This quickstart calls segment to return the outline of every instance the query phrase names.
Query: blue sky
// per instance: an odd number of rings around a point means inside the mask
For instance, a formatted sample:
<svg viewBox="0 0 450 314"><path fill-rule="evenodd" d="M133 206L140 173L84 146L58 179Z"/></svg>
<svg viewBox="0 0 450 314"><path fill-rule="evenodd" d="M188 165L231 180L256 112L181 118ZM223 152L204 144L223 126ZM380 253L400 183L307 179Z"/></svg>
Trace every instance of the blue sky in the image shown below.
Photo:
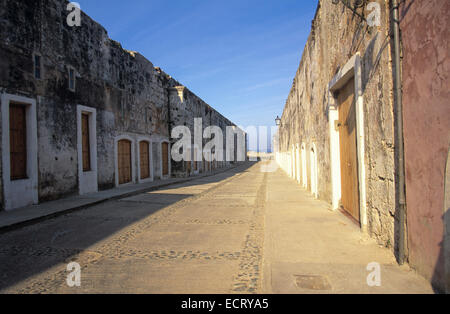
<svg viewBox="0 0 450 314"><path fill-rule="evenodd" d="M253 125L257 126L262 125L273 126L276 115L281 115L308 36L317 5L317 0L174 0L170 1L162 0L78 0L82 10L106 28L110 38L120 42L124 48L139 52L180 82L236 124L244 126Z"/></svg>

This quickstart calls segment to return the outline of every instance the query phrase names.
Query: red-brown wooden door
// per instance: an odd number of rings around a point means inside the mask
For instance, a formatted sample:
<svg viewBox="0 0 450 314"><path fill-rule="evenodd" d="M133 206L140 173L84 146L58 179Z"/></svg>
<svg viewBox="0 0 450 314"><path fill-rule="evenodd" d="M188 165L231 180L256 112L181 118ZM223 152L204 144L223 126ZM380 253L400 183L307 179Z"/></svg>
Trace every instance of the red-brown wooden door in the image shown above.
<svg viewBox="0 0 450 314"><path fill-rule="evenodd" d="M149 151L149 143L146 141L141 141L139 145L140 147L140 179L146 179L150 178L150 172Z"/></svg>
<svg viewBox="0 0 450 314"><path fill-rule="evenodd" d="M27 179L27 159L26 118L26 107L22 105L11 104L9 113L10 123L10 170L11 168L10 179L13 180Z"/></svg>
<svg viewBox="0 0 450 314"><path fill-rule="evenodd" d="M198 164L197 157L198 151L196 147L194 150L194 171L197 172L198 170Z"/></svg>
<svg viewBox="0 0 450 314"><path fill-rule="evenodd" d="M118 143L118 164L119 180L119 184L123 184L130 183L132 180L131 149L131 142L128 140L120 140Z"/></svg>
<svg viewBox="0 0 450 314"><path fill-rule="evenodd" d="M163 176L165 176L169 175L169 158L168 143L162 143L162 172Z"/></svg>
<svg viewBox="0 0 450 314"><path fill-rule="evenodd" d="M356 127L355 99L354 94L354 79L351 79L340 91L338 96L339 110L339 121L340 125L339 129L340 141L341 177L341 202L343 209L356 219L360 221L359 200L358 169L357 160Z"/></svg>
<svg viewBox="0 0 450 314"><path fill-rule="evenodd" d="M82 153L83 171L87 172L91 170L90 146L90 140L89 119L89 115L83 113L81 117L82 123Z"/></svg>
<svg viewBox="0 0 450 314"><path fill-rule="evenodd" d="M191 174L192 170L191 152L191 151L189 148L187 151L188 160L186 162L186 170L188 177Z"/></svg>

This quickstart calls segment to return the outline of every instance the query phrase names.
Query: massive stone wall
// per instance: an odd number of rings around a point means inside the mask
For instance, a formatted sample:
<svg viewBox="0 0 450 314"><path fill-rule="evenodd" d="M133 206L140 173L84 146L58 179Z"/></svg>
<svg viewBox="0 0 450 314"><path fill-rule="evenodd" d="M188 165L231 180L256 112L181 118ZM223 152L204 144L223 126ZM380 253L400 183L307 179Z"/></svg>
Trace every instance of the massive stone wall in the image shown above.
<svg viewBox="0 0 450 314"><path fill-rule="evenodd" d="M377 1L381 7L381 23L379 27L371 27L341 4L335 5L329 0L320 0L307 43L282 115L282 124L279 130L280 151L290 152L293 145L305 143L308 149L313 142L317 147L318 171L318 197L331 203L332 199L330 140L328 109L330 103L328 85L333 78L355 54L360 53L362 66L362 94L364 100L365 164L366 177L368 232L381 243L392 248L395 242L396 187L393 101L392 94L393 87L389 27L389 8L388 1ZM358 12L367 16L366 8L359 8ZM309 165L307 178L311 178ZM308 153L306 163L310 164Z"/></svg>
<svg viewBox="0 0 450 314"><path fill-rule="evenodd" d="M0 0L0 92L25 96L37 100L39 181L39 199L43 201L78 192L77 121L77 105L95 108L97 113L98 184L100 189L115 187L115 169L114 138L119 135L128 135L133 138L142 135L151 136L152 140L170 139L170 128L178 124L191 125L198 115L205 118L213 112L218 121L230 126L231 122L187 90L189 105L178 108L171 107L170 90L176 87L184 88L181 84L136 52L124 50L120 44L110 39L105 29L82 12L80 28L67 26L67 1L57 0ZM40 54L42 61L42 79L34 79L33 54ZM76 84L75 92L68 89L68 68L75 69ZM180 112L175 121L170 120L171 113L175 118L174 110Z"/></svg>
<svg viewBox="0 0 450 314"><path fill-rule="evenodd" d="M195 135L201 139L200 142L203 148L212 138L207 138L204 133L205 129L211 126L218 127L222 130L223 138L223 150L225 153L226 147L226 127L236 125L223 116L184 86L175 86L169 90L170 94L170 126L170 130L177 126L184 126L188 127L191 133L191 142L193 146L196 142ZM172 161L172 171L175 176L183 176L190 175L186 162L178 162ZM195 146L191 147L191 172L193 172L193 161L200 163L198 171L203 173L204 169L203 161L194 158L194 150ZM228 166L233 162L226 162L226 160L213 162L211 167L215 168L219 166ZM195 119L201 119L201 130L195 130ZM199 151L202 149L197 147Z"/></svg>

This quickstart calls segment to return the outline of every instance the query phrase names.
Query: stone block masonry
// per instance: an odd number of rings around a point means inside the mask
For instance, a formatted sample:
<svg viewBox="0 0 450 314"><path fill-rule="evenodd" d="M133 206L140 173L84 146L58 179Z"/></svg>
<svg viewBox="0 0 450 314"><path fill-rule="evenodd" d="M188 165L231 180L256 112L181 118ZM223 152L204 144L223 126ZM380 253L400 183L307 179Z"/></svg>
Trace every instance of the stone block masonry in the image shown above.
<svg viewBox="0 0 450 314"><path fill-rule="evenodd" d="M389 5L387 1L377 1L381 7L381 23L379 27L368 27L366 22L349 10L344 8L342 4L334 5L332 1L320 0L306 46L282 115L282 122L279 131L279 156L286 171L319 198L330 202L335 210L340 207L341 194L347 183L341 181L339 139L338 127L347 123L338 119L338 96L345 84L353 77L355 85L353 94L355 99L353 123L356 133L357 151L351 157L356 165L357 171L353 174L357 180L356 188L359 200L356 211L360 211L359 223L383 245L394 248L396 242L395 225L396 197L395 159L393 101L392 96L393 87L389 29ZM360 8L359 13L364 14L364 8Z"/></svg>
<svg viewBox="0 0 450 314"><path fill-rule="evenodd" d="M384 0L373 1L380 6L380 26L372 26L360 16L368 18L369 13L364 6L349 9L341 2L335 4L330 0L320 0L305 49L283 112L277 140L277 160L284 170L317 198L328 201L333 209L340 209L354 217L358 224L382 245L390 248L398 256L403 236L407 243L401 253L412 266L430 281L438 292L450 291L448 206L444 201L449 198L447 188L450 119L448 101L448 56L449 4L444 1L400 1L398 21L391 16L397 2ZM406 235L400 233L400 191L406 189ZM393 32L395 22L400 28L401 64L395 65ZM402 102L394 96L396 66L400 66ZM400 186L401 170L400 163L404 163L406 170L406 186ZM404 154L399 147L399 135L403 134ZM404 117L396 117L398 111Z"/></svg>
<svg viewBox="0 0 450 314"><path fill-rule="evenodd" d="M28 111L31 102L36 102L37 157L27 159L27 164L37 158L37 184L31 187L38 195L38 202L50 200L78 193L82 194L115 187L120 182L119 177L132 179L125 183L137 183L141 178L141 167L149 167L148 180L165 179L167 175L182 176L195 174L186 172L186 165L172 163L170 158L171 128L177 125L193 126L194 118L203 118L205 126L212 125L224 126L235 125L139 53L123 49L119 43L109 38L106 30L85 14L81 12L81 26L68 26L67 21L67 1L49 0L24 1L0 0L0 94L5 96L2 100L11 99L10 95L23 97L24 101L17 103ZM0 199L2 208L10 210L11 206L5 205L4 186L11 183L11 178L3 176L4 168L12 167L10 158L3 153L10 130L3 127L1 131L3 135L1 148L4 161L0 170L2 175ZM148 142L149 163L142 163L142 152L138 148L142 141ZM85 169L81 168L82 156L89 156L91 168ZM83 114L89 116L87 131L81 131ZM8 100L0 115L7 117L12 102ZM119 151L130 142L130 151ZM199 171L207 171L201 162ZM180 91L184 95L180 101ZM83 134L87 136L88 140L82 138ZM216 166L228 166L224 163Z"/></svg>

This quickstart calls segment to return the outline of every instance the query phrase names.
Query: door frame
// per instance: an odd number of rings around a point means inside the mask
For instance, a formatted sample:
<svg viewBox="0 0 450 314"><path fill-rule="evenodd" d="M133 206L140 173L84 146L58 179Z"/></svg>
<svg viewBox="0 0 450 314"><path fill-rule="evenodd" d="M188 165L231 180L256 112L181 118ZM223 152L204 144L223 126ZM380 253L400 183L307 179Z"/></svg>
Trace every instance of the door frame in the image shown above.
<svg viewBox="0 0 450 314"><path fill-rule="evenodd" d="M328 100L329 98L328 108L330 143L332 198L332 209L336 210L340 207L341 191L340 147L339 131L337 124L339 120L339 105L334 95L336 91L340 90L352 78L354 78L355 86L354 90L356 119L356 135L358 174L359 197L360 224L363 231L367 232L367 216L366 191L365 146L364 115L364 102L362 86L362 74L360 53L358 52L352 57L330 82L328 86Z"/></svg>
<svg viewBox="0 0 450 314"><path fill-rule="evenodd" d="M137 170L138 174L137 177L138 183L142 183L153 182L154 180L153 158L153 147L151 138L147 136L139 136L136 141L136 147L138 160L137 165ZM141 158L140 151L140 143L142 142L147 142L149 146L149 165L150 177L145 179L141 179L141 175L140 158Z"/></svg>
<svg viewBox="0 0 450 314"><path fill-rule="evenodd" d="M135 183L136 181L136 168L135 161L136 163L135 147L135 143L136 141L131 137L127 135L121 135L114 138L114 147L115 169L115 183L116 187L130 185ZM119 177L118 156L118 142L122 140L127 140L131 142L131 168L132 178L131 182L130 182L123 184L119 184Z"/></svg>
<svg viewBox="0 0 450 314"><path fill-rule="evenodd" d="M78 172L79 194L82 195L90 193L94 193L98 191L97 149L96 120L96 110L95 108L77 105L77 145L78 167ZM83 172L82 140L82 114L86 112L89 116L89 143L90 149L91 171Z"/></svg>
<svg viewBox="0 0 450 314"><path fill-rule="evenodd" d="M3 190L3 201L5 210L10 210L34 204L38 204L39 199L38 192L38 150L37 127L37 121L36 100L31 98L5 93L1 94L2 142L2 168ZM11 170L10 157L10 117L9 110L11 102L19 103L26 106L26 118L27 174L28 178L19 180L11 180L10 175Z"/></svg>

